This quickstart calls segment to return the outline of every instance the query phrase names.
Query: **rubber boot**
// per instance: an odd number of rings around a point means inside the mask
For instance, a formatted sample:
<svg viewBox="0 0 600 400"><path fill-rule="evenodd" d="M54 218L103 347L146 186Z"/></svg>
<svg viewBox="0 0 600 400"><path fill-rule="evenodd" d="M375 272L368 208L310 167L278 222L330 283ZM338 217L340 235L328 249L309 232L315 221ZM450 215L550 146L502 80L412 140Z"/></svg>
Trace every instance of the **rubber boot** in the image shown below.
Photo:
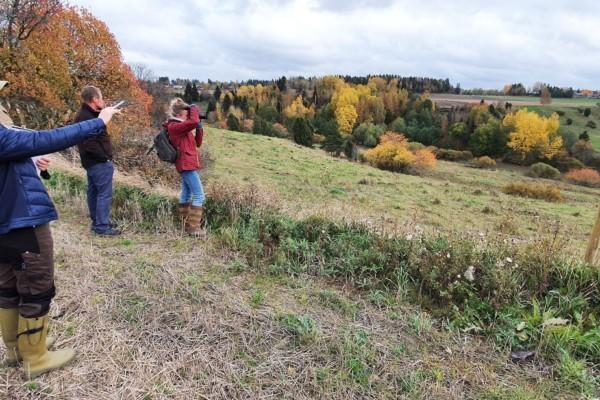
<svg viewBox="0 0 600 400"><path fill-rule="evenodd" d="M5 309L0 308L0 328L6 349L5 364L7 366L16 366L22 359L17 347L17 334L19 313L17 308ZM55 342L55 338L51 337L47 337L46 342L46 348L50 348Z"/></svg>
<svg viewBox="0 0 600 400"><path fill-rule="evenodd" d="M23 359L23 367L29 380L47 372L62 367L74 358L75 353L73 349L66 349L55 351L48 351L46 344L46 339L48 328L48 315L36 318L26 318L19 315L18 324L17 347Z"/></svg>
<svg viewBox="0 0 600 400"><path fill-rule="evenodd" d="M189 210L186 227L186 233L192 236L197 237L202 237L206 236L206 231L202 227L202 221L204 214L205 209L201 206L191 206Z"/></svg>
<svg viewBox="0 0 600 400"><path fill-rule="evenodd" d="M181 226L185 229L189 213L191 203L179 203L177 206L177 212L179 216L180 220Z"/></svg>

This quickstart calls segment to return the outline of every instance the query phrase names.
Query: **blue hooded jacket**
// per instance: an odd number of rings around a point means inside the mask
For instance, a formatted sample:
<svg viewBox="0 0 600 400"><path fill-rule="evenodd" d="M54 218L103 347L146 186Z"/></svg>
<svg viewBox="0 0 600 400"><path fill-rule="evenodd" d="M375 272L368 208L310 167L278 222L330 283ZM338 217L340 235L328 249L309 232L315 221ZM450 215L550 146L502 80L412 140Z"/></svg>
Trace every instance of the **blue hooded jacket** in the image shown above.
<svg viewBox="0 0 600 400"><path fill-rule="evenodd" d="M106 126L100 118L95 118L87 121L57 129L41 131L33 131L16 128L9 128L0 124L0 235L8 232L13 229L39 226L57 219L57 212L38 175L31 157L51 153L65 149L102 132Z"/></svg>

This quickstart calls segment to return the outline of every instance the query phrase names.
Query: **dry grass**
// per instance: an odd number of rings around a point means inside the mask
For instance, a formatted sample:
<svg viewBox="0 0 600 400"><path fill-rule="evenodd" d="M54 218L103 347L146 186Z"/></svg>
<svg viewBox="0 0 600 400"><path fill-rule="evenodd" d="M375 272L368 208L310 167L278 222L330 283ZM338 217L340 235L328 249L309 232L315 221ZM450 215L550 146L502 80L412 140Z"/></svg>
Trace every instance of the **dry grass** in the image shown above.
<svg viewBox="0 0 600 400"><path fill-rule="evenodd" d="M89 234L82 198L62 196L61 207L62 220L54 225L58 295L51 312L58 348L72 346L78 351L77 361L65 368L45 375L32 382L25 381L18 369L0 368L0 394L3 399L206 399L382 399L415 398L441 399L482 398L483 393L498 386L518 388L528 393L552 396L554 385L544 367L533 364L521 366L508 363L505 356L478 339L458 333L448 333L433 319L433 327L421 320L426 314L393 298L379 298L377 294L358 292L339 283L316 278L276 276L253 270L214 239L199 242L179 235L176 226L160 236L138 233L116 238L99 238ZM283 315L307 316L315 323L318 332L314 340L304 343L280 321ZM259 194L237 193L253 204ZM223 188L213 191L214 196L223 195ZM274 199L260 198L266 204Z"/></svg>

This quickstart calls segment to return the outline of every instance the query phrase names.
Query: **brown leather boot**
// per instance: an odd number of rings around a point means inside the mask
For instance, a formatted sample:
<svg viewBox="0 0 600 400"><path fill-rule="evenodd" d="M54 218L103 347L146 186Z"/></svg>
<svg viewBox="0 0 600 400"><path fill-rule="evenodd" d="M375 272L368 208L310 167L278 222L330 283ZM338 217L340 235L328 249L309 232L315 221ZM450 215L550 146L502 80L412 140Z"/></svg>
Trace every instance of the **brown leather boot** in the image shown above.
<svg viewBox="0 0 600 400"><path fill-rule="evenodd" d="M177 206L177 212L180 220L181 226L185 229L190 208L190 203L179 203Z"/></svg>
<svg viewBox="0 0 600 400"><path fill-rule="evenodd" d="M192 236L197 237L202 237L206 236L206 232L202 226L203 218L205 209L201 206L194 206L192 205L189 210L186 227L186 233Z"/></svg>

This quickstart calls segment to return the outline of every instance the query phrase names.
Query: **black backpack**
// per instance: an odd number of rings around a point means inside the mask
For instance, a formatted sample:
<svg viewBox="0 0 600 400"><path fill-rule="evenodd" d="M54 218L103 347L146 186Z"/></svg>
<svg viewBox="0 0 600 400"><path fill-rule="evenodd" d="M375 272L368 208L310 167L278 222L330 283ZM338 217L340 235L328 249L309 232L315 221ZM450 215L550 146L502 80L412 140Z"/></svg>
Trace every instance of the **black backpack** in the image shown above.
<svg viewBox="0 0 600 400"><path fill-rule="evenodd" d="M171 163L175 163L179 155L179 151L173 146L169 139L167 130L163 127L160 132L155 136L154 141L152 147L148 150L147 154L155 150L160 160Z"/></svg>

